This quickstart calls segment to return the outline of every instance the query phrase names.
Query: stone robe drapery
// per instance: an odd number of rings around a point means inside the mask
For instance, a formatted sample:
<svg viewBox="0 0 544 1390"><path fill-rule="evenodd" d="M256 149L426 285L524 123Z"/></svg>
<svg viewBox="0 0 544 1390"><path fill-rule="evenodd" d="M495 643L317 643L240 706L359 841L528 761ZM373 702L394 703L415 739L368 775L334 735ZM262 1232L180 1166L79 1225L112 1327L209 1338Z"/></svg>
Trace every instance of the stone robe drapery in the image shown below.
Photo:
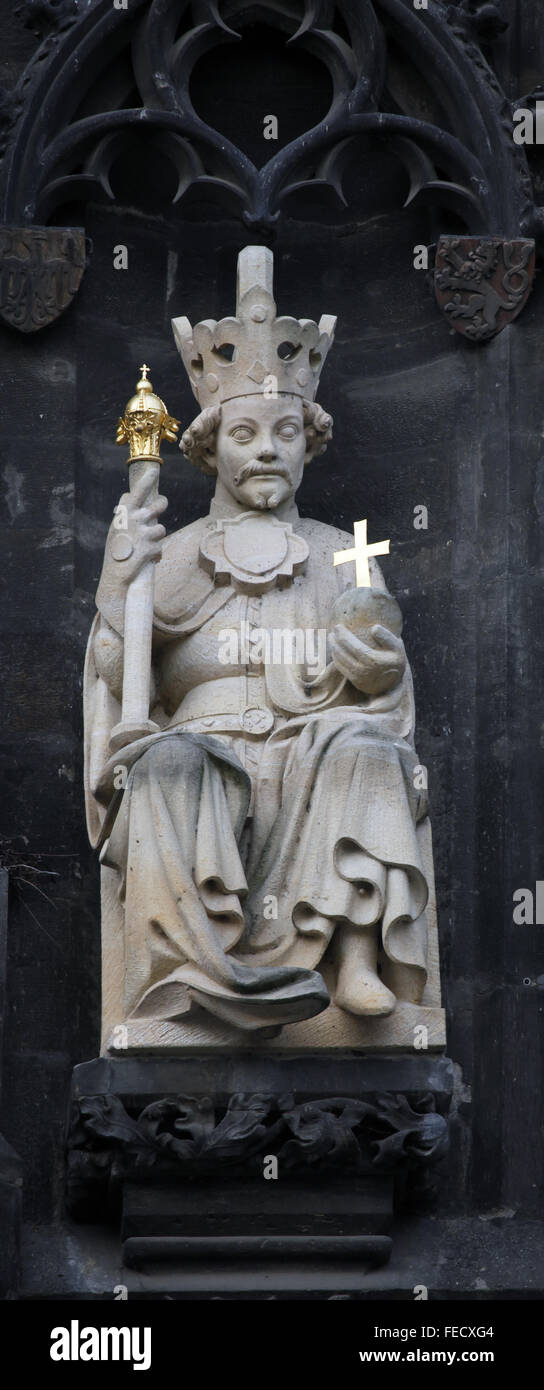
<svg viewBox="0 0 544 1390"><path fill-rule="evenodd" d="M211 520L203 519L168 538L156 576L154 667L158 698L152 714L162 730L110 758L107 751L109 730L119 717L119 706L97 670L90 647L86 677L88 799L90 832L101 845L103 862L116 870L125 910L126 1014L176 1019L197 1005L245 1030L270 1027L316 1014L329 1000L317 967L338 923L380 924L384 980L390 967L404 967L413 999L421 996L425 980L427 881L420 851L419 829L426 807L414 785L413 698L409 668L396 689L381 697L364 697L331 665L316 683L303 664L267 663L259 699L274 717L274 730L260 738L235 729L232 714L221 723L216 699L225 670L217 662L217 630L238 626L245 601L229 584L218 589L198 561L200 540ZM328 628L334 598L354 582L351 564L333 567L333 552L352 544L352 538L335 528L299 518L295 508L289 518L311 551L304 575L259 597L260 627L266 631ZM97 598L100 613L114 631L122 635L122 608L106 562ZM198 719L188 697L196 685L199 699L209 700L215 717ZM115 790L113 768L121 763L129 770L125 788ZM378 566L371 561L372 586L385 588ZM247 676L247 690L255 690L255 676Z"/></svg>

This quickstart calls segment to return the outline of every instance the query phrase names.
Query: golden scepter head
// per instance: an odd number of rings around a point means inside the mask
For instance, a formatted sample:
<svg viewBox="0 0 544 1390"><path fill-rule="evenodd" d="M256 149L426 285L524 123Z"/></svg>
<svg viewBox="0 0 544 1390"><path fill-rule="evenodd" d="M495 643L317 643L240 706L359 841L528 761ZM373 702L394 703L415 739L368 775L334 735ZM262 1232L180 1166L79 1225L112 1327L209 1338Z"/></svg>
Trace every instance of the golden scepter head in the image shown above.
<svg viewBox="0 0 544 1390"><path fill-rule="evenodd" d="M119 418L116 437L116 443L129 445L129 457L127 461L129 465L137 459L147 459L161 462L160 448L163 438L175 443L179 428L179 422L169 414L162 399L154 393L152 384L148 377L149 368L144 364L140 369L141 377L137 384L135 393L128 402L123 416Z"/></svg>

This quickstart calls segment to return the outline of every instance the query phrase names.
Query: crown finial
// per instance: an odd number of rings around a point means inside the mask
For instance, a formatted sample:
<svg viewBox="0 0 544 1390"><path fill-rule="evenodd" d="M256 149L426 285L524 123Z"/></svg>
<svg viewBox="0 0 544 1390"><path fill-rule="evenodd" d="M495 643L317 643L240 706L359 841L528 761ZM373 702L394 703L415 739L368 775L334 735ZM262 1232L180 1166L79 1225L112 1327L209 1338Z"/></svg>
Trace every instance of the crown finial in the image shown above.
<svg viewBox="0 0 544 1390"><path fill-rule="evenodd" d="M239 254L237 264L237 298L236 311L238 315L245 297L253 288L261 288L268 299L273 301L273 276L274 268L273 253L269 248L261 246L247 246Z"/></svg>
<svg viewBox="0 0 544 1390"><path fill-rule="evenodd" d="M144 458L161 462L160 447L163 438L175 443L180 424L174 417L170 416L162 399L154 393L152 384L148 377L149 367L144 363L140 370L140 379L137 384L135 393L127 403L124 414L118 421L116 440L118 444L129 444L129 464L136 459Z"/></svg>
<svg viewBox="0 0 544 1390"><path fill-rule="evenodd" d="M219 320L204 320L192 327L187 317L172 319L175 341L187 371L192 389L201 408L237 397L258 394L292 394L310 400L314 399L322 367L333 340L336 322L333 316L323 315L318 324L311 320L277 315L273 294L273 254L267 247L247 245L238 256L236 315Z"/></svg>

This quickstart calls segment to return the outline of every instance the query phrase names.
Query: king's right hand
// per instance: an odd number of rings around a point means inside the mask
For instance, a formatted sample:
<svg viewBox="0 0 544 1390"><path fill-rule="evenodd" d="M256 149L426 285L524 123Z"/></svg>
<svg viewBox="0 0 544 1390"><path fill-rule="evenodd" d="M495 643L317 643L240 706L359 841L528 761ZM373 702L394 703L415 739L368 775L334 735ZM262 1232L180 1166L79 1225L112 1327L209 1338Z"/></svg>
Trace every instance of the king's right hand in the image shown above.
<svg viewBox="0 0 544 1390"><path fill-rule="evenodd" d="M155 476L150 470L140 478L131 492L124 493L115 509L114 516L108 535L106 549L109 556L115 563L114 568L120 584L124 587L129 585L146 563L158 563L162 554L162 543L166 534L165 527L157 520L167 506L167 499L162 496L151 496L155 483Z"/></svg>

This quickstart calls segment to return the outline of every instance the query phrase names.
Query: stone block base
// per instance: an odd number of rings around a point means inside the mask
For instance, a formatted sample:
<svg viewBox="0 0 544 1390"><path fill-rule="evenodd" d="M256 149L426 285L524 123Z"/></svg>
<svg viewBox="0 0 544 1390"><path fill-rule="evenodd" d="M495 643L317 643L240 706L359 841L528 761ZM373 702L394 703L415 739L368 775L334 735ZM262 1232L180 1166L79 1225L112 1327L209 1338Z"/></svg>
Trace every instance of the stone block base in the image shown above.
<svg viewBox="0 0 544 1390"><path fill-rule="evenodd" d="M121 1225L122 1252L125 1265L152 1278L160 1275L160 1271L195 1264L200 1273L218 1259L233 1267L236 1263L311 1260L326 1264L331 1261L356 1261L365 1268L387 1263L391 1250L393 1184L391 1178L353 1180L335 1191L327 1181L280 1179L279 1172L275 1180L259 1178L169 1186L160 1190L135 1182L124 1186Z"/></svg>
<svg viewBox="0 0 544 1390"><path fill-rule="evenodd" d="M254 1054L295 1052L315 1053L317 1049L403 1052L415 1047L432 1052L443 1052L446 1043L445 1014L443 1008L423 1006L402 1002L398 1003L392 1015L374 1018L355 1017L332 1003L323 1013L315 1018L283 1027L277 1036L251 1034L251 1047ZM144 1018L128 1019L122 1028L116 1027L106 1041L105 1053L118 1056L121 1050L130 1054L161 1052L185 1054L190 1051L200 1054L205 1049L241 1048L244 1035L202 1010L198 1010L185 1022L181 1020L175 1022Z"/></svg>
<svg viewBox="0 0 544 1390"><path fill-rule="evenodd" d="M124 1266L156 1279L164 1267L187 1288L193 1268L199 1288L221 1261L226 1269L257 1269L280 1260L321 1269L326 1284L328 1266L353 1263L362 1277L390 1258L395 1197L443 1155L447 1147L447 1115L452 1089L452 1068L447 1059L407 1055L365 1058L348 1052L291 1055L217 1052L202 1056L101 1058L74 1068L68 1146L67 1206L76 1219L104 1221L106 1215L119 1226Z"/></svg>

